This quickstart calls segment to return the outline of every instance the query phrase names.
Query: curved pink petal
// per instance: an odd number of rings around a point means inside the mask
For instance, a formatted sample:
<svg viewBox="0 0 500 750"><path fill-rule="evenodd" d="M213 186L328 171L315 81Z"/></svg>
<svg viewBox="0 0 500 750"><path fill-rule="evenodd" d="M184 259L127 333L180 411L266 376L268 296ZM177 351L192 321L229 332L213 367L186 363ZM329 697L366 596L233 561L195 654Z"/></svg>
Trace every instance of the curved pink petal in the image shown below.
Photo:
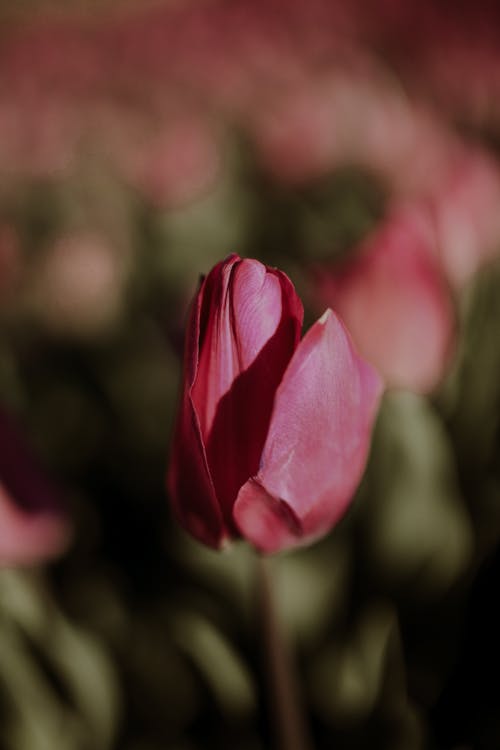
<svg viewBox="0 0 500 750"><path fill-rule="evenodd" d="M66 547L69 539L69 532L67 520L64 516L53 511L40 510L35 513L23 510L9 494L4 486L0 482L0 566L9 566L28 565L51 559L62 553Z"/></svg>
<svg viewBox="0 0 500 750"><path fill-rule="evenodd" d="M45 475L13 420L4 411L0 409L0 566L11 566L32 564L53 558L62 553L68 544L70 536L70 524L59 488Z"/></svg>
<svg viewBox="0 0 500 750"><path fill-rule="evenodd" d="M270 421L276 391L299 340L302 321L302 306L289 279L281 272L267 269L256 261L244 261L236 268L232 294L232 323L236 358L241 368L231 387L220 400L206 445L209 466L223 514L234 534L238 533L233 520L232 509L239 490L246 481L257 472Z"/></svg>
<svg viewBox="0 0 500 750"><path fill-rule="evenodd" d="M238 534L232 516L232 507L240 487L257 470L269 423L275 392L299 339L303 313L301 304L289 279L282 273L253 260L243 260L234 254L214 268L203 282L196 299L187 333L183 399L174 440L169 473L169 485L175 510L183 525L200 540L218 547L226 537Z"/></svg>
<svg viewBox="0 0 500 750"><path fill-rule="evenodd" d="M328 532L345 510L362 476L368 453L372 428L382 389L381 380L375 371L354 352L347 330L334 313L330 309L313 326L298 346L277 391L269 430L258 473L241 488L234 507L234 518L243 536L263 552L272 552L307 542Z"/></svg>
<svg viewBox="0 0 500 750"><path fill-rule="evenodd" d="M281 273L268 270L264 265L255 260L242 260L234 255L222 263L216 266L206 280L200 292L203 298L200 336L198 345L199 357L198 367L192 387L192 396L200 421L203 436L206 440L210 433L217 408L222 397L229 392L237 377L249 368L265 345L276 332L281 321L283 311Z"/></svg>
<svg viewBox="0 0 500 750"><path fill-rule="evenodd" d="M337 271L326 271L317 275L314 292L321 305L330 305L341 315L362 355L376 366L390 386L401 387L423 393L431 391L445 375L454 341L455 318L450 292L438 266L434 253L432 226L423 214L404 212L392 218L370 239L361 252Z"/></svg>
<svg viewBox="0 0 500 750"><path fill-rule="evenodd" d="M449 164L439 180L434 181L430 204L435 220L439 239L438 246L439 256L446 276L453 287L459 291L482 266L498 256L500 245L500 171L495 160L479 151L467 150Z"/></svg>

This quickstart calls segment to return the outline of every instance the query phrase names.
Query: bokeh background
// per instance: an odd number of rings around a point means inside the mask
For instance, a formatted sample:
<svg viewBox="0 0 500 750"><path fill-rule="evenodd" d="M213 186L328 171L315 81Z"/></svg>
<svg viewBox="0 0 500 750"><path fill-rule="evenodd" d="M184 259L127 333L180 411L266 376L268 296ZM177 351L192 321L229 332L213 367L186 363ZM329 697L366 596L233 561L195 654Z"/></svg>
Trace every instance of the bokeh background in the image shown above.
<svg viewBox="0 0 500 750"><path fill-rule="evenodd" d="M14 449L11 429L0 424L0 476L24 476L25 493L35 498L47 482L62 497L72 538L55 561L19 567L6 558L0 571L0 748L7 750L190 750L201 748L256 750L272 747L272 712L266 703L267 661L262 653L255 603L254 556L242 543L221 554L202 548L179 529L169 512L164 477L179 382L184 316L200 275L232 251L285 269L305 301L307 324L340 299L360 341L393 386L384 397L366 477L347 516L329 536L314 546L273 558L280 615L297 663L300 687L316 749L497 750L500 746L498 613L500 504L500 17L496 3L330 2L326 0L171 0L167 2L25 0L0 4L0 403L38 460L35 473ZM349 263L380 245L393 247L381 264L349 273ZM386 341L410 342L394 353ZM0 522L7 526L0 496Z"/></svg>

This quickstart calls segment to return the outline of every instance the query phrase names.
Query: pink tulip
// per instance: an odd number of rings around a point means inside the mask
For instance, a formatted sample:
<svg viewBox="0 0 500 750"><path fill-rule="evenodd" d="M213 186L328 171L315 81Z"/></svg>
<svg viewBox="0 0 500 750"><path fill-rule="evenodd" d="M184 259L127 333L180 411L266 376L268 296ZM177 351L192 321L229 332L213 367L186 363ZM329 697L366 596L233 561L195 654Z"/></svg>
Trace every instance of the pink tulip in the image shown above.
<svg viewBox="0 0 500 750"><path fill-rule="evenodd" d="M388 385L425 393L434 389L445 374L453 345L455 321L451 297L436 256L435 231L430 215L416 209L415 211L403 210L389 218L344 265L337 269L322 270L317 273L312 291L320 307L328 303L339 313L351 332L354 340L360 351L383 375Z"/></svg>
<svg viewBox="0 0 500 750"><path fill-rule="evenodd" d="M469 148L462 151L442 169L439 178L435 177L433 187L429 192L427 199L435 220L438 237L438 254L444 272L453 289L460 291L481 268L498 258L500 249L500 172L499 165L493 157L483 152Z"/></svg>
<svg viewBox="0 0 500 750"><path fill-rule="evenodd" d="M376 372L355 353L345 327L331 310L326 311L300 342L303 306L286 274L255 261L233 255L217 265L202 282L194 301L186 335L183 393L171 455L168 482L175 512L183 526L200 541L217 548L231 538L243 537L261 551L271 552L306 543L328 532L345 510L362 476L370 444L370 435L381 392L381 382Z"/></svg>
<svg viewBox="0 0 500 750"><path fill-rule="evenodd" d="M40 468L19 430L12 420L4 411L0 409L0 566L14 566L35 564L52 558L63 552L69 540L69 522L63 507L60 492Z"/></svg>

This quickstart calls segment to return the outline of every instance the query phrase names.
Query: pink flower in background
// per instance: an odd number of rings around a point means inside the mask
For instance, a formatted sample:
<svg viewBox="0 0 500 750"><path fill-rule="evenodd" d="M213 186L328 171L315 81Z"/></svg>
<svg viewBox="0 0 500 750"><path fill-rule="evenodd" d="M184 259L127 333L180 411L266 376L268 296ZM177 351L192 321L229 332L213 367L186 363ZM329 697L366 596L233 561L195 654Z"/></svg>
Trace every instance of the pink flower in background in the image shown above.
<svg viewBox="0 0 500 750"><path fill-rule="evenodd" d="M125 139L118 150L111 142L110 147L114 149L126 179L143 193L154 205L162 207L177 207L190 202L209 190L217 181L220 169L221 154L215 135L201 115L180 115L169 124L165 124L161 131L153 134L143 133L136 143L132 144Z"/></svg>
<svg viewBox="0 0 500 750"><path fill-rule="evenodd" d="M19 429L10 416L1 408L0 413L0 566L30 565L54 558L63 552L69 541L70 528L60 491L45 474L39 465Z"/></svg>
<svg viewBox="0 0 500 750"><path fill-rule="evenodd" d="M335 120L335 102L332 95L333 91L310 81L306 81L283 91L277 90L274 96L262 106L256 107L251 114L250 124L251 136L255 142L260 160L275 177L286 182L301 182L321 175L330 169L337 160L338 152L344 148L344 129L346 117L340 117L340 121Z"/></svg>
<svg viewBox="0 0 500 750"><path fill-rule="evenodd" d="M436 225L438 253L445 274L452 286L459 290L485 264L500 256L500 170L496 161L480 151L464 150L445 167L430 191L429 201Z"/></svg>
<svg viewBox="0 0 500 750"><path fill-rule="evenodd" d="M41 91L34 95L22 96L16 92L5 102L0 101L0 172L9 179L29 176L40 177L46 176L61 177L68 175L75 168L82 131L83 114L80 104L74 101L67 101L63 98L44 95Z"/></svg>
<svg viewBox="0 0 500 750"><path fill-rule="evenodd" d="M276 88L272 96L262 100L249 114L247 125L263 166L278 180L288 183L301 183L322 176L340 167L353 166L376 174L394 194L413 195L429 187L457 149L457 138L433 110L412 100L381 63L361 49L352 46L343 57L320 74L307 74L292 85Z"/></svg>
<svg viewBox="0 0 500 750"><path fill-rule="evenodd" d="M65 233L58 237L39 259L36 270L26 288L24 304L43 326L53 334L94 335L112 329L122 313L128 267L126 250L115 246L100 230L81 229Z"/></svg>
<svg viewBox="0 0 500 750"><path fill-rule="evenodd" d="M360 480L369 450L371 430L381 393L381 382L375 371L356 354L344 326L329 309L299 341L304 310L288 277L282 272L234 255L217 265L203 281L196 295L187 327L182 399L171 455L168 482L174 509L182 525L200 541L217 548L230 538L242 537L264 552L273 552L312 540L328 532L346 508Z"/></svg>
<svg viewBox="0 0 500 750"><path fill-rule="evenodd" d="M485 0L479 4L464 2L454 4L452 13L447 5L433 2L401 3L390 1L383 4L377 2L371 13L363 6L363 14L357 17L359 22L366 25L363 36L367 43L382 54L417 95L434 101L454 116L458 114L461 122L481 124L498 122L500 83L500 60L498 55L500 20L498 2Z"/></svg>
<svg viewBox="0 0 500 750"><path fill-rule="evenodd" d="M393 193L406 195L428 188L460 138L449 118L450 102L466 119L496 126L500 85L497 8L465 10L463 5L451 14L433 4L363 3L300 2L234 0L230 3L216 1L209 3L118 4L111 11L85 18L76 11L14 21L3 36L0 52L0 172L12 176L64 175L76 171L89 154L98 154L156 205L168 206L196 198L220 176L218 149L205 122L233 124L253 142L263 163L276 178L293 182L315 178L347 163L377 173ZM178 112L196 112L190 122L178 117Z"/></svg>
<svg viewBox="0 0 500 750"><path fill-rule="evenodd" d="M435 388L446 372L454 340L455 319L451 296L436 258L435 233L430 216L418 210L404 210L393 215L364 242L361 248L339 268L319 269L315 275L312 293L319 307L330 305L337 311L347 325L360 352L380 370L389 385L425 393Z"/></svg>

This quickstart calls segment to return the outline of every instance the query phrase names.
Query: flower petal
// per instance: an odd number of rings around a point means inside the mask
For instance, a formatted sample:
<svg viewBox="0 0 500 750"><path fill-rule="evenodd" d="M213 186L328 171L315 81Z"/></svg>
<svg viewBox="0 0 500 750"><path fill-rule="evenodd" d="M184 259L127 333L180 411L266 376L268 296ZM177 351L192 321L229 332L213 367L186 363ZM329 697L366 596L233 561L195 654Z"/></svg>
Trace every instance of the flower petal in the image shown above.
<svg viewBox="0 0 500 750"><path fill-rule="evenodd" d="M238 534L232 515L232 507L240 486L257 471L269 423L275 392L299 339L303 313L301 304L289 279L282 273L253 260L243 260L234 254L216 266L202 283L194 303L186 335L183 395L172 448L168 480L174 510L182 525L199 540L216 548L228 538Z"/></svg>
<svg viewBox="0 0 500 750"><path fill-rule="evenodd" d="M181 525L198 540L212 547L220 547L227 535L209 471L199 420L191 395L191 388L196 375L198 364L198 346L204 282L201 286L193 303L186 331L183 378L183 391L171 450L167 482L173 509Z"/></svg>
<svg viewBox="0 0 500 750"><path fill-rule="evenodd" d="M276 395L273 412L258 474L241 488L234 509L234 518L243 536L262 551L272 552L309 541L327 532L344 512L362 476L369 450L371 431L383 386L376 372L354 352L348 333L340 321L330 309L310 330L299 345L285 373Z"/></svg>
<svg viewBox="0 0 500 750"><path fill-rule="evenodd" d="M434 256L434 240L431 224L424 213L406 211L394 216L371 238L359 254L337 271L328 271L317 275L314 292L320 303L332 306L344 320L359 350L384 376L388 385L425 393L434 389L445 374L454 341L455 316L449 290Z"/></svg>
<svg viewBox="0 0 500 750"><path fill-rule="evenodd" d="M247 370L278 330L284 314L294 315L291 329L293 344L297 343L302 322L302 306L288 278L281 272L270 269L258 261L248 259L242 260L235 254L214 268L205 281L200 292L202 303L199 340L198 345L199 359L192 389L193 402L197 411L204 440L209 436L220 400L229 392L238 376ZM294 347L289 351L287 346L287 364ZM290 301L294 307L288 311Z"/></svg>
<svg viewBox="0 0 500 750"><path fill-rule="evenodd" d="M70 525L60 490L42 470L14 421L4 411L0 409L0 566L11 565L28 565L50 559L62 553L68 544L70 535Z"/></svg>
<svg viewBox="0 0 500 750"><path fill-rule="evenodd" d="M55 557L62 553L66 547L69 539L69 531L67 521L63 516L55 512L41 510L35 513L23 510L0 482L0 566L14 566L35 564Z"/></svg>
<svg viewBox="0 0 500 750"><path fill-rule="evenodd" d="M209 356L204 357L208 348L205 340L196 382L193 388L193 401L200 416L209 469L227 527L237 534L232 515L232 508L240 487L257 471L271 416L275 393L299 340L303 314L302 305L286 275L252 260L244 260L232 266L225 299L220 300L216 313L217 323L207 336L211 335ZM214 412L211 419L204 408L207 404ZM210 407L210 399L217 402Z"/></svg>

